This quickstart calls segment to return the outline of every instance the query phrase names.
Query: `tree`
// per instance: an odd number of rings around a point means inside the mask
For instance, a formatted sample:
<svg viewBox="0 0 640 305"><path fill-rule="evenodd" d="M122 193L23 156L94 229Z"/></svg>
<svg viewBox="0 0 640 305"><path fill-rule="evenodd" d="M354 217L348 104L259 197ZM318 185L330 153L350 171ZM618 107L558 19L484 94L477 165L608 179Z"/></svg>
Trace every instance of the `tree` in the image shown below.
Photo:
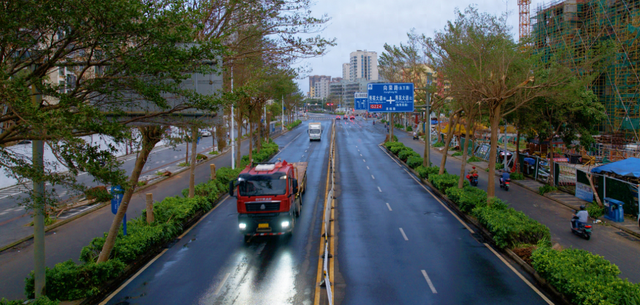
<svg viewBox="0 0 640 305"><path fill-rule="evenodd" d="M429 61L438 71L442 71L451 82L451 86L477 96L489 114L491 129L491 149L489 159L489 172L488 197L494 197L495 167L497 151L497 138L499 126L502 116L512 112L521 106L539 97L548 95L550 89L567 83L571 74L571 70L557 62L543 62L542 56L525 47L514 42L504 19L485 13L479 13L475 7L470 6L463 12L458 11L456 20L448 23L444 30L435 33L434 38L425 38L424 43L428 50ZM517 95L518 99L511 99Z"/></svg>

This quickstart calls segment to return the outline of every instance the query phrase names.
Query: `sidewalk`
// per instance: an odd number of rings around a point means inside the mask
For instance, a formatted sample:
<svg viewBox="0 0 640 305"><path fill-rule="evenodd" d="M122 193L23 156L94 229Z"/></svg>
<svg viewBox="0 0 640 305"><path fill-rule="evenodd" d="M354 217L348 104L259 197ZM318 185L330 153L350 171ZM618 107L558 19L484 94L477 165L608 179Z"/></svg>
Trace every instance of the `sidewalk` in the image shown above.
<svg viewBox="0 0 640 305"><path fill-rule="evenodd" d="M545 196L539 195L538 188L543 184L532 180L520 180L513 184L508 192L501 190L496 182L495 193L497 197L509 203L510 206L549 227L552 237L552 242L560 244L563 248L580 248L605 257L620 268L622 278L627 278L632 282L636 283L640 282L640 264L638 264L638 253L640 253L640 230L627 225L631 223L625 221L625 225L613 224L607 220L594 226L593 238L588 241L572 234L569 228L569 223L574 209L584 202L568 194L560 192L554 192ZM423 156L425 142L413 140L407 132L394 132L399 141L410 147ZM467 165L465 172L475 165L479 170L479 188L487 190L488 173L484 170L488 167L488 162L476 162ZM448 172L454 174L460 175L461 159L449 155L445 166ZM431 162L438 167L442 159L442 150L431 149Z"/></svg>

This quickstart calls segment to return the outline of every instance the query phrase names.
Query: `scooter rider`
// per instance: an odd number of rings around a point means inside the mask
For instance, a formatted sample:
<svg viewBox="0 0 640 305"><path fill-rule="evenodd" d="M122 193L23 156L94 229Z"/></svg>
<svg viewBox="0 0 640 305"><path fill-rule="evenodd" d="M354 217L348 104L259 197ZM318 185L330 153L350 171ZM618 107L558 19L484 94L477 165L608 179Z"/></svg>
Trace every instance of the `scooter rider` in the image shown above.
<svg viewBox="0 0 640 305"><path fill-rule="evenodd" d="M500 181L502 185L505 181L509 181L510 179L509 169L508 168L504 170L503 171L500 180Z"/></svg>
<svg viewBox="0 0 640 305"><path fill-rule="evenodd" d="M572 219L572 224L574 229L579 227L578 226L581 224L586 224L588 220L589 214L584 205L580 205L580 211L573 215L577 217L577 219Z"/></svg>
<svg viewBox="0 0 640 305"><path fill-rule="evenodd" d="M472 176L473 176L473 175L478 173L478 170L477 172L475 165L474 167L473 165L472 170L469 171L469 175Z"/></svg>

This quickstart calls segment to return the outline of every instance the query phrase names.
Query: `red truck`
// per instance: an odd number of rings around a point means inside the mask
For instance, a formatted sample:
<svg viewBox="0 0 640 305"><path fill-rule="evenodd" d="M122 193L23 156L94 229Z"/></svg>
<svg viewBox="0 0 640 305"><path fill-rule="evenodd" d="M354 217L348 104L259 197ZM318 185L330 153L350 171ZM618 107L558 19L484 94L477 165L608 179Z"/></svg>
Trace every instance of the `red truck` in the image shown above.
<svg viewBox="0 0 640 305"><path fill-rule="evenodd" d="M238 222L240 233L244 235L245 243L253 236L266 236L292 234L295 227L296 218L300 215L302 200L302 195L306 189L306 176L307 162L289 163L283 160L282 162L258 164L254 167L247 166L239 175L237 179L230 182L229 195L237 197Z"/></svg>

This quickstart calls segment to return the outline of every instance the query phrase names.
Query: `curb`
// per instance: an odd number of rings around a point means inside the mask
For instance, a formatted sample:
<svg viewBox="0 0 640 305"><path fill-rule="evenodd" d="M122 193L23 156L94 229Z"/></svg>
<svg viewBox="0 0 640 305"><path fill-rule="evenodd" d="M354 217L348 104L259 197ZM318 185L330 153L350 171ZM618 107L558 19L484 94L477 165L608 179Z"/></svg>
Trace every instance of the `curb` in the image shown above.
<svg viewBox="0 0 640 305"><path fill-rule="evenodd" d="M410 171L434 192L439 198L445 202L448 207L454 210L456 214L464 219L468 223L474 226L480 235L497 250L508 255L511 258L536 280L537 283L548 293L561 300L568 305L572 303L567 301L565 296L558 292L557 289L550 284L544 279L528 264L508 248L503 248L497 247L491 233L487 230L471 216L461 211L456 204L449 200L447 196L434 187L429 181L420 177L416 171L411 168L403 161L385 147L383 147L388 154L401 163L404 167Z"/></svg>
<svg viewBox="0 0 640 305"><path fill-rule="evenodd" d="M63 225L87 215L100 209L110 204L110 202L104 202L96 205L96 207L75 215L71 217L55 223L45 227L45 233L50 231ZM174 175L181 173L189 169L189 167L184 167L184 168L172 173L171 177L165 177L161 179L158 179L152 183L140 187L136 187L135 194L144 190L147 188L174 177ZM30 235L15 241L7 245L0 247L0 254L34 238L33 234ZM231 149L227 149L219 154L211 157L207 159L207 161L196 164L196 167L209 162L217 158L226 154Z"/></svg>

